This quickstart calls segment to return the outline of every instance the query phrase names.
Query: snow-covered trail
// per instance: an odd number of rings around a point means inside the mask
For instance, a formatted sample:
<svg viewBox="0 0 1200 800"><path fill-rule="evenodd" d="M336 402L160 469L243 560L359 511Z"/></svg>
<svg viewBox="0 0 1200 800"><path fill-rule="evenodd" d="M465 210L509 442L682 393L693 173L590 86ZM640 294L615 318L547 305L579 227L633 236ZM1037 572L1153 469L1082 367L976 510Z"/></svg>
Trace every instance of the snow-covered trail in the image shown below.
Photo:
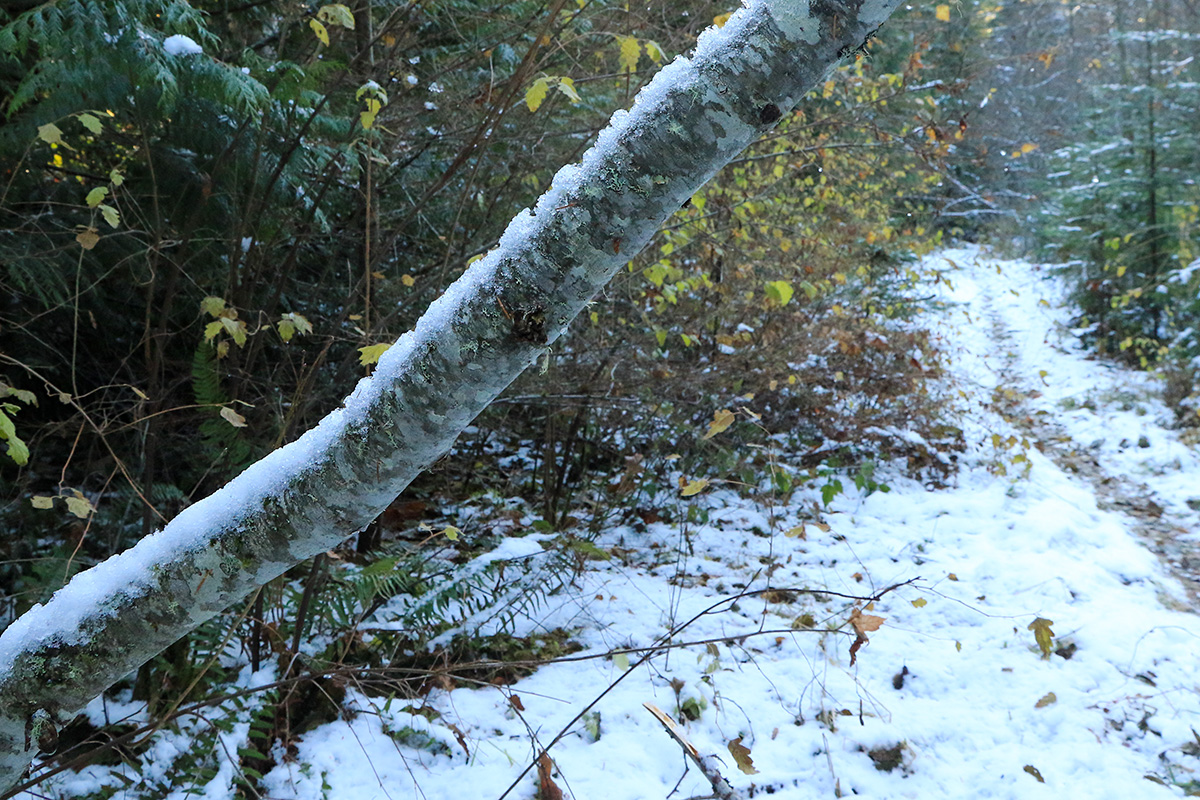
<svg viewBox="0 0 1200 800"><path fill-rule="evenodd" d="M1200 498L1200 461L1174 430L1149 377L1091 359L1073 343L1051 281L1027 263L994 260L975 247L936 253L948 282L938 285L943 308L931 321L952 356L948 370L967 447L952 488L930 490L883 464L876 475L892 492L839 496L821 525L807 524L820 486L804 487L785 505L778 498L725 488L662 503L673 521L612 529L596 542L613 556L580 577L575 592L555 597L526 633L565 628L595 659L547 665L509 687L434 689L425 697L386 701L349 690L350 716L305 734L265 777L261 787L272 800L499 799L515 780L510 799L535 797L536 772L516 780L538 750L566 731L551 751L556 785L574 800L654 800L706 796L712 789L683 756L642 704L649 701L681 721L681 730L702 754L718 754L723 772L743 798L769 793L780 798L1172 798L1200 788L1200 628L1188 590L1148 548L1145 535L1177 541L1176 557L1195 541L1200 518L1187 501ZM860 613L885 618L852 664L846 622L861 597L898 585ZM646 648L673 626L700 615L672 641L681 646L636 666L639 654L605 655L615 648ZM102 767L59 782L57 796L80 796L101 781L119 785ZM163 772L186 743L163 734L142 774ZM203 790L213 800L232 798L233 763ZM755 773L739 771L728 746L735 739L750 750ZM224 744L230 754L245 744L248 726L239 726ZM720 599L770 586L776 590L716 606ZM1035 635L1053 631L1044 657ZM247 684L273 677L244 675Z"/></svg>
<svg viewBox="0 0 1200 800"><path fill-rule="evenodd" d="M676 639L701 643L660 656L626 674L626 657L546 666L509 688L434 692L426 701L437 719L360 699L366 715L319 729L301 741L298 760L278 766L266 779L272 798L426 798L499 797L540 746L570 728L553 750L556 782L570 798L646 799L708 795L711 790L694 768L681 782L685 760L641 703L650 702L685 721L684 732L701 752L721 755L725 774L744 796L919 798L1168 798L1200 786L1200 622L1185 589L1147 548L1139 533L1146 516L1123 513L1113 496L1097 496L1096 485L1119 483L1125 500L1162 510L1158 523L1185 542L1200 526L1187 501L1200 494L1200 462L1171 430L1150 378L1092 359L1073 344L1051 284L1030 264L993 260L974 247L933 255L947 266L939 328L962 404L961 424L968 444L954 488L932 491L898 475L884 475L892 492L837 498L825 530L809 524L802 537L792 535L813 498L799 492L787 508L724 489L677 503L674 519L692 502L708 508L707 522L612 530L600 543L617 556L583 578L583 587L538 625L567 627L592 652L648 645L666 629L744 587L787 586L866 596L898 582L916 579L863 611L887 619L850 665L850 636L822 631L844 623L854 604L841 597L786 593L747 598L701 618ZM739 772L726 745L737 737L751 750L756 774ZM418 748L393 732L415 728L441 738L442 748ZM625 678L577 725L570 721L623 674ZM1034 637L1040 623L1054 633L1045 659ZM536 784L531 774L509 796L532 798ZM1125 497L1145 484L1154 497ZM688 543L692 556L672 555Z"/></svg>

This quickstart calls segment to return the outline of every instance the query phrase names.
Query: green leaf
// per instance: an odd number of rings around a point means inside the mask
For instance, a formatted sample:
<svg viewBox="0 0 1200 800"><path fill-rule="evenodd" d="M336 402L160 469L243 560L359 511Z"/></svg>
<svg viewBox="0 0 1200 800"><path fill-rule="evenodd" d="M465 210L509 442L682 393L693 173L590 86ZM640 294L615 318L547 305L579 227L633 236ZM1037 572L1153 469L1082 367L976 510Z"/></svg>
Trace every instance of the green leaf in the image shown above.
<svg viewBox="0 0 1200 800"><path fill-rule="evenodd" d="M284 342L289 342L293 336L296 330L295 324L291 321L287 319L282 319L277 324L278 331L281 338Z"/></svg>
<svg viewBox="0 0 1200 800"><path fill-rule="evenodd" d="M539 77L527 90L525 96L525 101L531 113L536 112L545 99L549 89L549 80L545 77Z"/></svg>
<svg viewBox="0 0 1200 800"><path fill-rule="evenodd" d="M664 53L660 46L654 40L647 40L644 45L647 56L656 64L660 64L664 57Z"/></svg>
<svg viewBox="0 0 1200 800"><path fill-rule="evenodd" d="M63 144L61 128L51 122L38 127L38 137L43 141L50 144Z"/></svg>
<svg viewBox="0 0 1200 800"><path fill-rule="evenodd" d="M102 203L109 193L108 187L96 187L89 192L86 197L86 202L89 208L95 208Z"/></svg>
<svg viewBox="0 0 1200 800"><path fill-rule="evenodd" d="M114 207L104 204L100 204L98 208L106 222L113 228L118 227L120 216L118 211Z"/></svg>
<svg viewBox="0 0 1200 800"><path fill-rule="evenodd" d="M204 333L204 341L210 341L224 328L220 320L209 323L205 328Z"/></svg>
<svg viewBox="0 0 1200 800"><path fill-rule="evenodd" d="M823 505L828 506L836 496L843 493L844 489L840 480L835 479L822 486L821 491Z"/></svg>
<svg viewBox="0 0 1200 800"><path fill-rule="evenodd" d="M345 4L329 4L321 7L317 14L318 19L330 24L336 24L348 29L355 29L355 20L351 11Z"/></svg>
<svg viewBox="0 0 1200 800"><path fill-rule="evenodd" d="M114 187L120 187L124 182L124 175L117 169L115 168L110 171L109 179Z"/></svg>
<svg viewBox="0 0 1200 800"><path fill-rule="evenodd" d="M462 531L453 525L447 525L442 532L450 541L458 541Z"/></svg>
<svg viewBox="0 0 1200 800"><path fill-rule="evenodd" d="M380 358L392 345L389 343L384 343L358 348L360 355L359 361L362 366L367 366L378 363Z"/></svg>
<svg viewBox="0 0 1200 800"><path fill-rule="evenodd" d="M330 44L330 38L327 29L321 22L316 19L313 19L308 22L310 27L322 44L328 47Z"/></svg>
<svg viewBox="0 0 1200 800"><path fill-rule="evenodd" d="M794 290L788 282L781 280L777 280L766 283L766 293L768 297L776 302L781 306L786 306L792 298L794 294Z"/></svg>
<svg viewBox="0 0 1200 800"><path fill-rule="evenodd" d="M805 293L807 297L811 300L815 298L819 292L816 286L808 281L802 281L800 287Z"/></svg>
<svg viewBox="0 0 1200 800"><path fill-rule="evenodd" d="M625 653L618 653L613 655L612 660L615 667L619 670L623 672L628 670L630 665L628 657Z"/></svg>
<svg viewBox="0 0 1200 800"><path fill-rule="evenodd" d="M78 116L79 121L86 129L95 134L100 134L103 128L99 119L90 113L85 113Z"/></svg>
<svg viewBox="0 0 1200 800"><path fill-rule="evenodd" d="M226 307L226 304L223 298L215 296L206 296L201 302L201 310L206 313L215 318L219 317Z"/></svg>
<svg viewBox="0 0 1200 800"><path fill-rule="evenodd" d="M15 426L11 419L4 411L0 411L0 441L7 441L6 451L9 456L17 465L22 466L28 462L29 450L25 443L17 436Z"/></svg>

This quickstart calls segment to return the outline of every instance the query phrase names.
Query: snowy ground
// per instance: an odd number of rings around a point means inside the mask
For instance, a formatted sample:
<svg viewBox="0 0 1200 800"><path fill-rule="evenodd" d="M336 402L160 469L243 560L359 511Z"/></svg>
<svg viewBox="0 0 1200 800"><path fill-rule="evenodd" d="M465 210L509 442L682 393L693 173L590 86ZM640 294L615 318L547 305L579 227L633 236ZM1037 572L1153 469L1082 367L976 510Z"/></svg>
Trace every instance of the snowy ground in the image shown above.
<svg viewBox="0 0 1200 800"><path fill-rule="evenodd" d="M1200 461L1171 428L1152 378L1088 358L1066 331L1054 284L1029 264L992 259L966 247L933 256L947 261L944 316L937 322L959 388L967 446L954 487L934 491L879 470L892 492L838 496L821 526L795 530L811 500L798 492L789 508L773 508L721 488L679 502L708 508L707 523L612 530L598 543L619 555L582 577L580 590L543 615L541 626L568 628L592 655L645 646L709 608L671 641L694 643L639 663L639 652L546 666L512 686L431 691L424 716L410 704L350 696L362 713L304 735L297 754L265 775L267 797L339 800L501 798L532 798L537 790L537 771L519 777L540 749L565 732L551 750L554 781L566 798L648 799L710 795L711 788L649 712L647 702L686 722L679 727L702 754L718 754L722 772L741 796L920 798L1166 798L1200 788L1200 622L1183 587L1138 536L1144 517L1123 513L1114 492L1097 497L1097 484L1137 491L1133 506L1153 500L1158 531L1188 544L1200 528L1200 516L1186 502L1200 497ZM851 664L849 616L863 598L903 582L861 613L886 618ZM767 587L827 590L824 596L778 591L719 605L724 597ZM740 736L757 773L739 771L727 745ZM1035 641L1034 619L1050 620L1049 658ZM207 786L208 797L228 797L230 770ZM242 725L225 742L230 753L245 741ZM674 555L686 541L692 554Z"/></svg>

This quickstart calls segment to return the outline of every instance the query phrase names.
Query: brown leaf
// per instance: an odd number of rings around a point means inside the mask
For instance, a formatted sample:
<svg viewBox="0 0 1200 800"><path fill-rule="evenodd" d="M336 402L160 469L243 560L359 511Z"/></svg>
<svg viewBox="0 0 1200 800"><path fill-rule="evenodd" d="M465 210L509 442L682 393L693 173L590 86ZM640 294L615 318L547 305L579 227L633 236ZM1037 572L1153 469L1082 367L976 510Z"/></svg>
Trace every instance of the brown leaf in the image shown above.
<svg viewBox="0 0 1200 800"><path fill-rule="evenodd" d="M1024 771L1036 778L1039 783L1045 783L1045 781L1039 770L1034 765L1025 765L1023 768Z"/></svg>
<svg viewBox="0 0 1200 800"><path fill-rule="evenodd" d="M756 774L759 772L755 767L751 758L751 750L742 744L742 737L740 736L728 743L728 749L736 764L743 773L751 775Z"/></svg>
<svg viewBox="0 0 1200 800"><path fill-rule="evenodd" d="M544 751L537 759L537 768L539 784L538 800L562 800L563 794L561 790L553 780L551 776L553 765L548 755Z"/></svg>
<svg viewBox="0 0 1200 800"><path fill-rule="evenodd" d="M510 704L516 711L521 712L525 711L525 708L521 699L519 696L514 694L508 698Z"/></svg>
<svg viewBox="0 0 1200 800"><path fill-rule="evenodd" d="M878 630L884 622L886 618L868 614L865 615L857 608L852 611L848 621L858 634L862 634Z"/></svg>

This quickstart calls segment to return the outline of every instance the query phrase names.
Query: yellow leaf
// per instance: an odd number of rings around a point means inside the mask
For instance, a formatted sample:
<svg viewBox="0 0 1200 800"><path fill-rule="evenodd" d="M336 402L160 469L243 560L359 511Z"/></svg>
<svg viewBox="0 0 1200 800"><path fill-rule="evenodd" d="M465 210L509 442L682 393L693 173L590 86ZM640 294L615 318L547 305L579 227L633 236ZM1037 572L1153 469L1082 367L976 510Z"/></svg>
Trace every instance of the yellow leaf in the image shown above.
<svg viewBox="0 0 1200 800"><path fill-rule="evenodd" d="M636 72L641 52L641 45L635 37L629 36L616 36L620 48L619 67L621 71L630 72Z"/></svg>
<svg viewBox="0 0 1200 800"><path fill-rule="evenodd" d="M726 13L714 17L713 20L714 25L719 28L724 26L728 21L732 15L732 13Z"/></svg>
<svg viewBox="0 0 1200 800"><path fill-rule="evenodd" d="M627 671L630 667L628 657L625 653L618 653L613 655L612 660L615 667L622 671Z"/></svg>
<svg viewBox="0 0 1200 800"><path fill-rule="evenodd" d="M918 598L915 600L911 601L911 605L916 608L921 608L927 605L927 601L923 598Z"/></svg>
<svg viewBox="0 0 1200 800"><path fill-rule="evenodd" d="M220 416L228 422L232 426L236 428L248 427L244 417L230 407L222 407L220 411Z"/></svg>
<svg viewBox="0 0 1200 800"><path fill-rule="evenodd" d="M785 537L791 538L806 539L806 533L805 526L803 523L800 525L792 528L785 532Z"/></svg>
<svg viewBox="0 0 1200 800"><path fill-rule="evenodd" d="M698 494L706 489L709 485L709 479L698 479L687 483L681 490L681 497L690 497Z"/></svg>
<svg viewBox="0 0 1200 800"><path fill-rule="evenodd" d="M406 287L411 287L415 285L415 278L410 274L404 274L400 279L402 284Z"/></svg>
<svg viewBox="0 0 1200 800"><path fill-rule="evenodd" d="M664 57L664 53L659 45L654 40L647 40L644 45L647 56L656 64L660 64Z"/></svg>
<svg viewBox="0 0 1200 800"><path fill-rule="evenodd" d="M1053 651L1053 640L1054 634L1051 628L1053 621L1044 618L1038 617L1027 626L1027 630L1033 631L1035 635L1035 639L1044 659L1049 659Z"/></svg>
<svg viewBox="0 0 1200 800"><path fill-rule="evenodd" d="M366 110L360 112L360 123L364 129L370 129L374 124L377 115L382 108L382 104L380 100L373 98L369 98L366 102Z"/></svg>
<svg viewBox="0 0 1200 800"><path fill-rule="evenodd" d="M702 438L702 440L707 440L727 430L736 418L734 412L724 409L715 412L712 422L709 423L708 431Z"/></svg>
<svg viewBox="0 0 1200 800"><path fill-rule="evenodd" d="M751 750L742 744L742 737L739 736L728 743L728 749L737 766L743 773L752 775L759 772L755 767L751 758Z"/></svg>
<svg viewBox="0 0 1200 800"><path fill-rule="evenodd" d="M31 498L31 505L36 509L48 509L52 508L54 501L54 497L50 496L35 496Z"/></svg>
<svg viewBox="0 0 1200 800"><path fill-rule="evenodd" d="M205 328L204 333L204 341L210 341L224 328L220 320L209 323Z"/></svg>
<svg viewBox="0 0 1200 800"><path fill-rule="evenodd" d="M92 504L82 493L77 490L73 490L73 496L64 497L67 506L68 512L81 519L86 519L96 510Z"/></svg>
<svg viewBox="0 0 1200 800"><path fill-rule="evenodd" d="M950 6L947 4L939 4L936 8L936 19L943 22L950 22Z"/></svg>
<svg viewBox="0 0 1200 800"><path fill-rule="evenodd" d="M321 22L316 19L312 19L308 24L323 45L328 46L330 45L330 38L327 29Z"/></svg>
<svg viewBox="0 0 1200 800"><path fill-rule="evenodd" d="M544 77L540 77L530 86L525 95L525 101L531 113L537 111L547 95L549 88L549 83L548 79Z"/></svg>
<svg viewBox="0 0 1200 800"><path fill-rule="evenodd" d="M278 321L277 325L278 331L281 338L284 342L289 342L292 337L294 336L296 328L293 322L286 319Z"/></svg>
<svg viewBox="0 0 1200 800"><path fill-rule="evenodd" d="M378 363L381 356L391 347L391 343L384 343L358 348L360 355L360 365L367 366Z"/></svg>
<svg viewBox="0 0 1200 800"><path fill-rule="evenodd" d="M788 282L781 280L767 282L765 286L767 297L776 302L781 306L786 306L790 301L794 295L794 290Z"/></svg>
<svg viewBox="0 0 1200 800"><path fill-rule="evenodd" d="M451 525L447 525L442 532L450 541L459 541L461 530L456 527Z"/></svg>

